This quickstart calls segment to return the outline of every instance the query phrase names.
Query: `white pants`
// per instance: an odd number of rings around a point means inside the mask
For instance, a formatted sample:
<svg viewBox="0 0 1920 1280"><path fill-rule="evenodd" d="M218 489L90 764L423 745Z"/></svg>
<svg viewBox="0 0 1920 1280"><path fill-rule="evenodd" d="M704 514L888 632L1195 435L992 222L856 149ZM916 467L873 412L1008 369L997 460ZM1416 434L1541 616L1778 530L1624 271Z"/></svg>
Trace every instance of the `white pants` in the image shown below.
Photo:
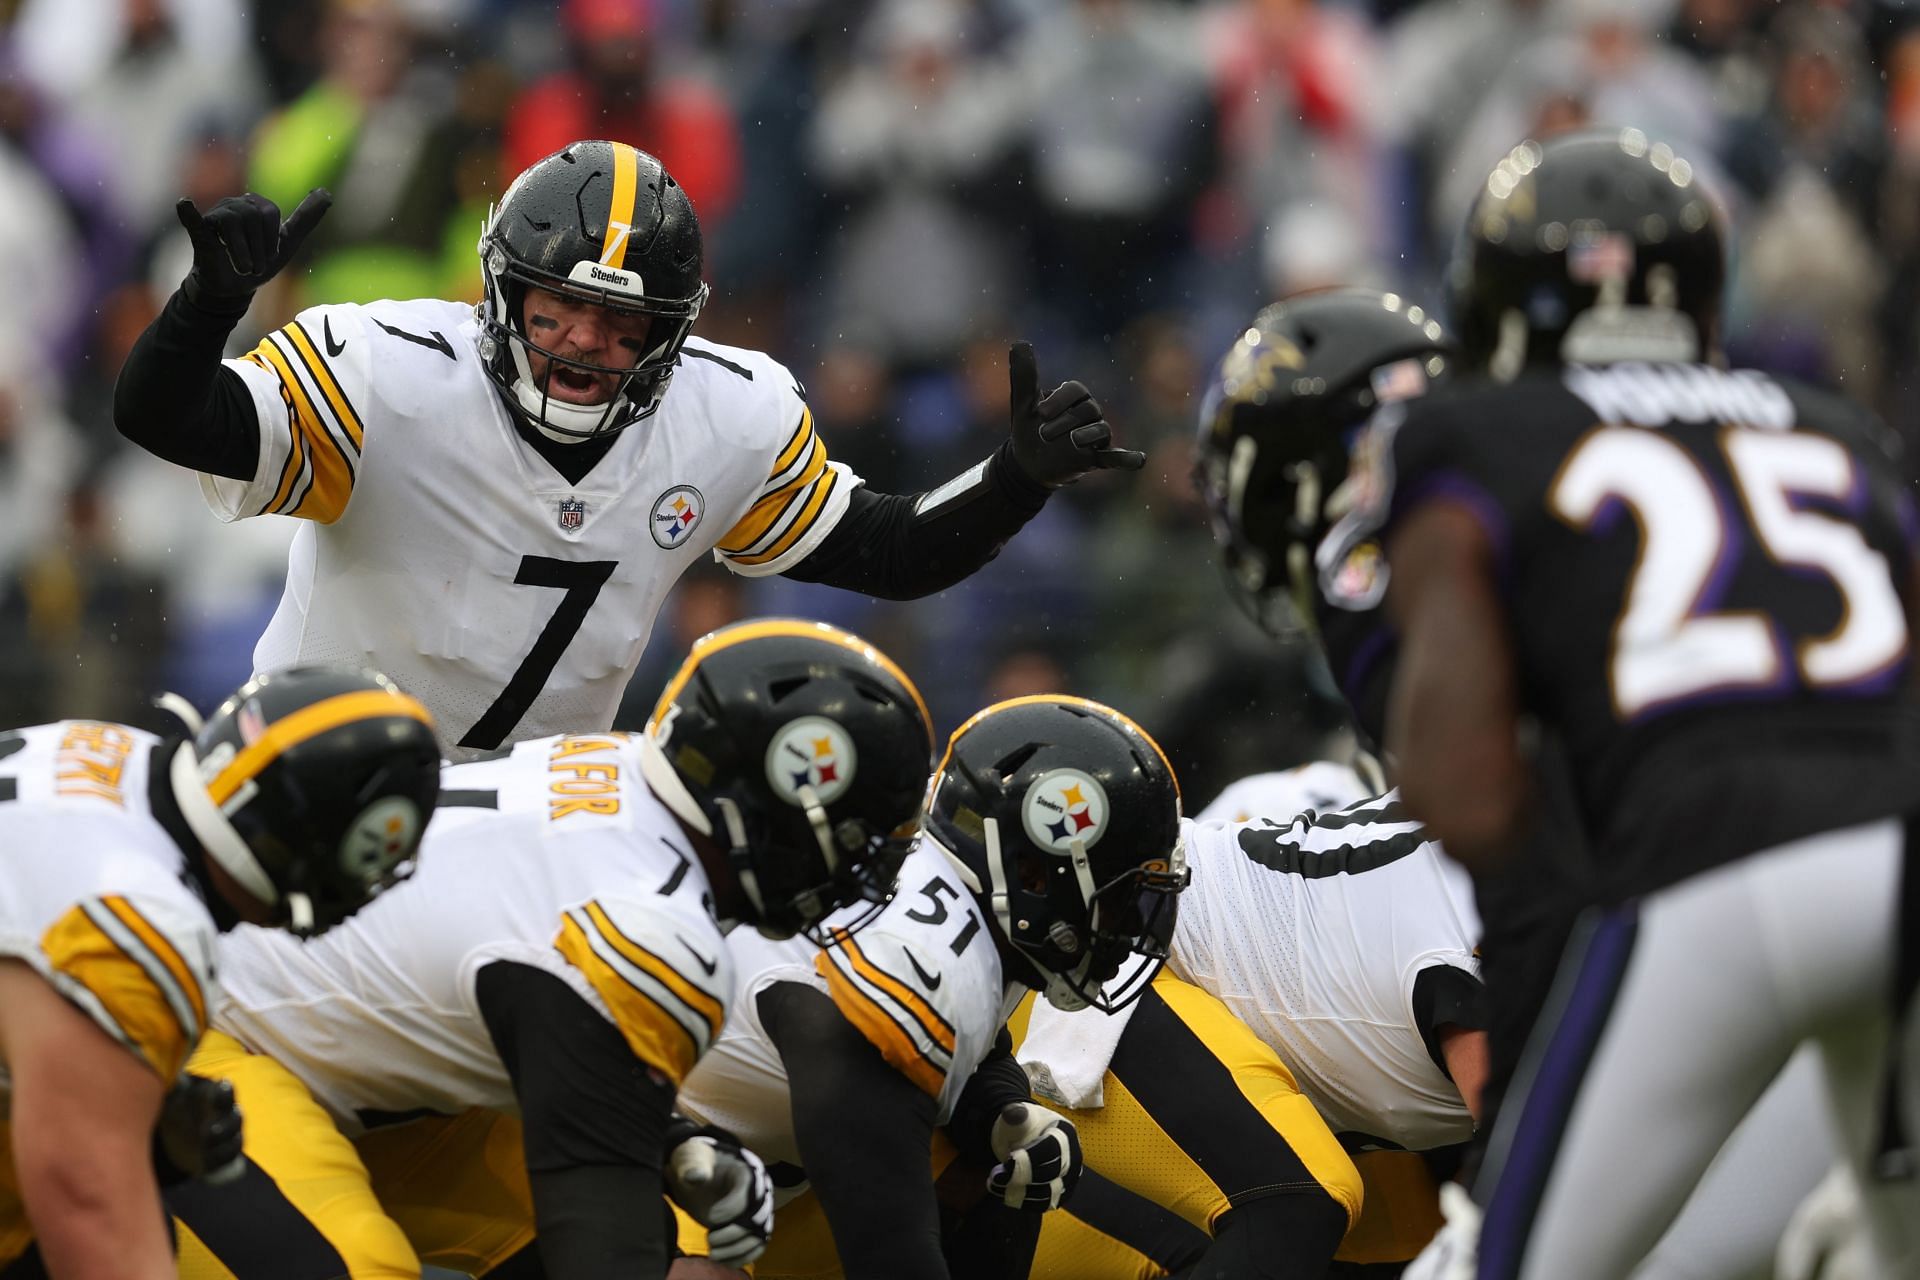
<svg viewBox="0 0 1920 1280"><path fill-rule="evenodd" d="M1478 1246L1479 1280L1623 1280L1647 1257L1736 1127L1806 1040L1816 1044L1825 1071L1834 1144L1858 1169L1866 1169L1878 1132L1904 839L1902 824L1890 820L1798 840L1687 880L1637 904L1591 917L1569 953L1492 1140L1477 1197L1486 1209ZM1895 1260L1913 1256L1903 1230L1920 1218L1920 1196L1910 1183L1878 1185L1867 1184L1881 1273L1905 1275Z"/></svg>

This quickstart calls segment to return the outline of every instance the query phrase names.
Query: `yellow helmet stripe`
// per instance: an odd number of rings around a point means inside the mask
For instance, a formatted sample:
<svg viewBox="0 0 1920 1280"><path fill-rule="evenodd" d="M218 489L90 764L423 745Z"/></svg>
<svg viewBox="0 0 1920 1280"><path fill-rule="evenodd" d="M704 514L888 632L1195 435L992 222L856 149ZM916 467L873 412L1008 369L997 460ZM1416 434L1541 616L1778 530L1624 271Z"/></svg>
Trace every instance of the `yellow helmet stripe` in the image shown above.
<svg viewBox="0 0 1920 1280"><path fill-rule="evenodd" d="M793 619L766 619L740 624L711 633L696 641L688 657L662 693L646 728L650 734L663 712L674 704L702 662L715 653L748 641L773 636L788 636L825 641L871 660L894 677L910 694L931 734L932 719L916 684L890 657L857 636L825 622Z"/></svg>
<svg viewBox="0 0 1920 1280"><path fill-rule="evenodd" d="M286 751L329 730L357 721L397 716L415 719L431 727L433 718L424 706L406 694L381 690L364 690L328 698L294 712L267 726L259 738L243 749L207 786L215 805L223 805L244 785Z"/></svg>
<svg viewBox="0 0 1920 1280"><path fill-rule="evenodd" d="M1146 741L1160 759L1174 783L1177 798L1182 799L1178 776L1166 754L1154 738L1130 717L1110 706L1085 698L1069 695L1044 694L1019 697L999 702L977 712L966 720L951 736L935 773L935 785L948 766L957 741L984 719L997 713L1018 706L1040 704L1058 704L1078 707L1118 722Z"/></svg>
<svg viewBox="0 0 1920 1280"><path fill-rule="evenodd" d="M611 144L614 158L614 171L610 204L605 224L601 265L623 269L635 211L637 179L637 153L631 145L615 142Z"/></svg>

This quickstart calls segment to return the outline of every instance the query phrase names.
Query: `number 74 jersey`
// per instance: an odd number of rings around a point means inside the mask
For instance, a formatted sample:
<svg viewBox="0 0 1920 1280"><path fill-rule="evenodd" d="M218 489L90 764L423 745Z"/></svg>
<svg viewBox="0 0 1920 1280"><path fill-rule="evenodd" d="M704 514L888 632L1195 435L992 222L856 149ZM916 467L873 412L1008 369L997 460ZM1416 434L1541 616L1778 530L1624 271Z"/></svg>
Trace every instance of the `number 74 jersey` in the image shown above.
<svg viewBox="0 0 1920 1280"><path fill-rule="evenodd" d="M1429 503L1452 504L1481 524L1508 615L1523 706L1564 739L1605 895L1643 893L1730 858L1805 835L1904 811L1920 756L1920 722L1911 693L1908 621L1917 535L1913 501L1890 454L1890 432L1849 402L1753 371L1678 364L1620 364L1532 371L1507 384L1467 382L1378 414L1361 449L1362 508L1322 548L1323 583L1366 583L1339 567L1392 545L1393 527Z"/></svg>
<svg viewBox="0 0 1920 1280"><path fill-rule="evenodd" d="M782 573L807 555L839 520L858 478L829 459L791 374L764 354L691 339L658 411L626 429L579 483L568 482L522 440L482 364L470 305L421 300L312 308L266 338L247 358L226 362L251 391L260 434L255 474L241 478L202 476L203 493L223 520L278 513L300 517L282 601L254 651L257 671L322 661L371 665L385 672L433 710L448 755L460 761L515 741L608 728L663 598L682 572L710 552L744 576Z"/></svg>

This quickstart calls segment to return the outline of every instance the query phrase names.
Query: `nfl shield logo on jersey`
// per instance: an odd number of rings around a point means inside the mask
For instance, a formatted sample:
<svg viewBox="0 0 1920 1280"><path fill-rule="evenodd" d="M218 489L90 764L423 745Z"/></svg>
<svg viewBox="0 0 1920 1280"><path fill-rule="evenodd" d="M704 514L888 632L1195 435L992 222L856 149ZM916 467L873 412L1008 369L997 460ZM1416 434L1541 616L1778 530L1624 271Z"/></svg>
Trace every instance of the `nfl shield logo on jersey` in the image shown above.
<svg viewBox="0 0 1920 1280"><path fill-rule="evenodd" d="M558 523L561 529L570 532L579 530L583 525L586 508L584 502L576 499L562 499L558 505Z"/></svg>
<svg viewBox="0 0 1920 1280"><path fill-rule="evenodd" d="M702 496L694 486L682 485L667 490L655 503L652 514L651 529L654 540L662 548L670 550L682 546L701 519L704 503Z"/></svg>

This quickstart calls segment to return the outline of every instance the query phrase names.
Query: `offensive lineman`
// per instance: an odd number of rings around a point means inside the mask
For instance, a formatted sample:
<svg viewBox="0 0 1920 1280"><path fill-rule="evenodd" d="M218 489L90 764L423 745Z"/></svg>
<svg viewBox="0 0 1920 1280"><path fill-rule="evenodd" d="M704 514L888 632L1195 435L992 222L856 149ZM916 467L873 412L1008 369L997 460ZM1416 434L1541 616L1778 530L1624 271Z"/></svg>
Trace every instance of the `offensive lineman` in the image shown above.
<svg viewBox="0 0 1920 1280"><path fill-rule="evenodd" d="M255 669L338 659L378 662L435 711L448 755L461 760L531 737L608 727L664 597L684 569L709 552L743 576L782 574L890 599L941 591L980 568L1064 485L1093 469L1141 467L1144 455L1110 447L1111 431L1084 385L1072 381L1041 397L1031 347L1010 352L1012 436L988 459L922 496L877 495L828 455L793 375L766 355L689 337L707 294L695 209L657 160L622 143L583 141L535 164L516 178L488 220L480 245L485 299L479 308L432 299L309 308L242 359L221 363L220 350L256 291L284 267L331 201L317 190L287 217L258 195L223 200L204 216L183 200L178 211L194 242L195 267L130 353L115 390L115 424L130 441L201 474L205 498L225 521L272 512L301 517L282 603L255 649Z"/></svg>
<svg viewBox="0 0 1920 1280"><path fill-rule="evenodd" d="M1804 1039L1821 1047L1842 1148L1857 1171L1905 1154L1906 1135L1881 1115L1889 1019L1913 994L1896 957L1914 922L1902 913L1920 738L1910 647L1919 584L1913 505L1879 425L1847 402L1758 373L1713 365L1724 267L1719 216L1683 159L1633 129L1522 143L1495 169L1471 215L1453 277L1468 376L1370 427L1368 492L1330 558L1368 538L1385 548L1385 611L1401 642L1388 726L1408 803L1463 860L1491 866L1524 830L1530 770L1518 729L1523 714L1564 743L1593 856L1592 898L1474 1189L1486 1215L1477 1240L1479 1276L1578 1279L1623 1276L1652 1247L1717 1149ZM1907 1275L1915 1264L1912 1182L1892 1181L1871 1196L1875 1274ZM1469 1215L1423 1263L1462 1271L1475 1266Z"/></svg>
<svg viewBox="0 0 1920 1280"><path fill-rule="evenodd" d="M172 1203L183 1225L184 1273L310 1280L341 1275L418 1276L420 1264L402 1231L461 1210L524 1167L548 1275L664 1277L671 1238L660 1192L674 1092L719 1033L733 989L723 922L746 922L777 936L809 933L838 905L885 896L916 820L931 764L932 732L917 690L890 660L855 637L824 624L771 620L728 627L699 641L672 684L674 712L648 737L590 733L528 742L497 758L446 769L443 810L414 883L328 937L300 947L254 929L237 934L223 950L228 992L194 1070L234 1081L242 1107L266 1122L249 1126L248 1153L259 1176L249 1197L218 1188ZM431 1149L445 1129L430 1120L390 1154L401 1173L375 1196L360 1160L344 1136L478 1107L518 1112L525 1140L494 1164L453 1168ZM501 1258L525 1241L534 1224L507 1223L519 1238L462 1242L479 1258Z"/></svg>
<svg viewBox="0 0 1920 1280"><path fill-rule="evenodd" d="M62 1280L150 1280L175 1274L149 1151L156 1119L217 1003L215 936L243 920L308 934L332 927L405 873L438 792L438 757L427 712L384 679L367 673L317 668L285 671L244 685L190 740L165 739L119 724L68 721L0 734L0 846L8 850L9 871L0 881L0 1091L9 1112L0 1125L0 1269L36 1248L40 1263Z"/></svg>

